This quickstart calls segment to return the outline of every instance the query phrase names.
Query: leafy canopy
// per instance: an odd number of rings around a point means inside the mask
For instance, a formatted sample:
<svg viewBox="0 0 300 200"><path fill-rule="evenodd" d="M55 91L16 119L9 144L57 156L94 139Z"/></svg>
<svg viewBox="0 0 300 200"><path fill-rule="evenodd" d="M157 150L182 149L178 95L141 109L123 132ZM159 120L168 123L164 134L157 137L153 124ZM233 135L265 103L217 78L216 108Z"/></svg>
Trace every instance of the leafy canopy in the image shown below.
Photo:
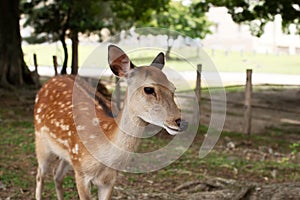
<svg viewBox="0 0 300 200"><path fill-rule="evenodd" d="M289 33L289 28L291 24L295 24L296 28L297 34L300 34L300 0L208 0L204 1L201 1L195 4L194 9L203 11L204 7L206 12L210 6L223 6L227 7L229 14L231 14L233 20L238 23L245 23L250 25L251 31L253 35L260 36L263 34L263 30L267 22L274 20L276 15L280 15L282 19L282 25L283 31Z"/></svg>
<svg viewBox="0 0 300 200"><path fill-rule="evenodd" d="M51 1L47 0L34 0L30 1L22 1L22 12L27 14L27 20L25 26L29 25L34 28L34 32L31 38L26 39L33 42L58 41L63 32L79 32L83 33L98 32L105 27L109 29L113 35L122 30L131 28L133 26L138 23L145 23L149 21L153 12L153 10L158 13L165 10L170 0L160 0L144 1L136 0L118 1L96 0L55 0Z"/></svg>
<svg viewBox="0 0 300 200"><path fill-rule="evenodd" d="M33 35L26 39L30 42L58 41L63 33L67 31L69 32L87 32L101 29L105 25L106 11L107 6L104 1L94 0L88 0L84 1L78 0L55 0L51 1L45 0L36 0L28 2L26 1L21 3L21 10L27 15L27 19L24 25L33 27L34 31Z"/></svg>
<svg viewBox="0 0 300 200"><path fill-rule="evenodd" d="M151 20L147 23L141 23L137 24L137 27L142 26L146 26L162 28L164 29L160 33L164 34L173 39L176 39L180 34L193 38L203 38L210 33L209 28L211 24L207 19L204 12L194 12L192 6L187 6L183 5L181 1L171 1L168 5L167 10L160 12L161 13L153 12ZM145 31L145 33L141 32L140 34L147 34Z"/></svg>

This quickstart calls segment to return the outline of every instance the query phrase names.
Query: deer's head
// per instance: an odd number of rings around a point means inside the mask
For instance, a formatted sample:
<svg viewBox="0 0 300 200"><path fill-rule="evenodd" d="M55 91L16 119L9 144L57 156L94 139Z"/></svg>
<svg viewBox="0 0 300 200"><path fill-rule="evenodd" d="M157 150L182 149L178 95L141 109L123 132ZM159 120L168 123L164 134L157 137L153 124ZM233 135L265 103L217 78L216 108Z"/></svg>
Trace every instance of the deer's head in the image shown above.
<svg viewBox="0 0 300 200"><path fill-rule="evenodd" d="M127 110L130 114L132 120L139 120L162 127L167 130L167 132L173 135L185 130L187 127L187 122L182 119L181 111L177 106L174 99L175 86L167 79L166 75L161 71L164 66L164 54L160 52L149 66L136 67L130 60L126 53L116 46L110 45L108 49L108 59L111 70L115 75L125 79L128 85L126 102Z"/></svg>

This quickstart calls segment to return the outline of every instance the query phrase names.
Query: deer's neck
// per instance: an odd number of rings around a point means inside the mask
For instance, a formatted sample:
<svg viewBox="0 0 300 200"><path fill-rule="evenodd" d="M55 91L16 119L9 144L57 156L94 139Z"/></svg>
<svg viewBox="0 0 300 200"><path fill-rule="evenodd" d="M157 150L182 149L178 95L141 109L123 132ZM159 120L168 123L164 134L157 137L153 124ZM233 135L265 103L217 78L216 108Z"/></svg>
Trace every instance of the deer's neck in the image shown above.
<svg viewBox="0 0 300 200"><path fill-rule="evenodd" d="M124 101L125 103L124 107L120 113L119 114L116 120L118 128L113 142L118 146L123 149L131 152L135 151L135 150L139 143L140 137L142 135L146 125L147 125L144 121L137 117L133 115L133 114L128 108L128 106L126 106L126 101Z"/></svg>
<svg viewBox="0 0 300 200"><path fill-rule="evenodd" d="M105 164L110 167L116 169L125 169L132 156L134 156L134 152L139 144L141 134L143 133L146 123L140 119L133 117L132 112L131 114L125 104L124 108L119 114L115 120L117 127L114 132L114 136L110 139L111 143L108 143L107 149L105 149L107 155L100 154L104 149L98 149L99 153L97 154L99 159Z"/></svg>

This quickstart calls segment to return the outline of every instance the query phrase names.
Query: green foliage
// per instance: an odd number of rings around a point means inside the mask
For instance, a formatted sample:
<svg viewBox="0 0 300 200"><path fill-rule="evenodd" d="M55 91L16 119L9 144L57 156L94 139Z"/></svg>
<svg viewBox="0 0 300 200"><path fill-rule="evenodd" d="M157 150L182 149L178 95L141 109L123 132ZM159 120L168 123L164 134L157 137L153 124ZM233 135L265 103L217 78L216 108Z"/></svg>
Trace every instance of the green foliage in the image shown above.
<svg viewBox="0 0 300 200"><path fill-rule="evenodd" d="M137 23L145 23L149 21L154 10L157 13L166 10L169 0L142 1L138 0L119 1L91 0L82 1L80 0L54 0L50 4L48 0L38 0L34 1L22 1L21 6L21 12L26 14L27 19L24 26L30 26L34 28L34 33L33 37L29 38L29 42L59 41L59 36L66 31L71 32L79 32L83 33L98 32L104 27L110 29L111 33L114 34L122 30L131 28L133 26ZM37 40L33 40L33 38L37 38Z"/></svg>
<svg viewBox="0 0 300 200"><path fill-rule="evenodd" d="M300 142L295 142L297 143L294 143L289 146L291 150L291 153L294 155L298 153L299 151L300 153Z"/></svg>
<svg viewBox="0 0 300 200"><path fill-rule="evenodd" d="M260 36L263 34L263 29L268 21L273 21L276 15L280 15L282 19L282 27L285 32L289 33L289 27L292 23L296 25L297 33L300 34L300 7L299 9L300 4L299 0L276 0L278 1L264 0L259 1L255 0L208 0L204 2L202 1L196 4L194 8L197 10L204 8L208 9L211 6L224 6L228 8L228 13L231 14L233 20L238 23L245 23L249 25L253 35Z"/></svg>
<svg viewBox="0 0 300 200"><path fill-rule="evenodd" d="M172 1L168 6L168 10L159 13L155 13L152 15L152 19L149 23L143 24L138 24L139 27L144 25L154 27L165 28L165 34L175 40L179 35L179 34L187 36L193 38L203 38L210 32L209 27L211 24L205 16L205 13L192 12L193 7L182 5L182 3L177 1Z"/></svg>
<svg viewBox="0 0 300 200"><path fill-rule="evenodd" d="M112 19L111 20L110 29L113 34L118 32L121 30L126 30L134 26L144 25L150 23L148 22L152 20L152 15L167 11L170 0L153 0L149 1L133 0L127 0L125 1L112 1L111 5L111 9L113 13Z"/></svg>
<svg viewBox="0 0 300 200"><path fill-rule="evenodd" d="M171 47L174 43L170 42L175 40L181 35L183 35L192 38L203 38L210 33L209 28L211 24L207 19L204 12L197 12L193 6L187 6L183 5L181 1L171 1L168 6L166 10L159 12L159 13L155 11L152 15L151 20L147 23L142 22L137 24L137 27L149 26L150 27L157 27L161 29L153 29L152 31L148 29L147 30L143 29L137 29L138 34L142 35L146 35L150 34L155 35L166 35L167 37L168 48L167 53L167 57L169 56Z"/></svg>
<svg viewBox="0 0 300 200"><path fill-rule="evenodd" d="M92 31L99 30L104 26L106 14L106 9L107 5L104 1L94 0L83 1L77 0L55 0L51 2L44 0L38 0L36 1L27 2L22 2L21 7L21 11L27 16L24 26L30 26L34 28L34 32L32 37L28 38L28 42L34 42L57 41L68 31L69 33L74 32L82 32L84 33ZM36 40L32 39L36 37Z"/></svg>
<svg viewBox="0 0 300 200"><path fill-rule="evenodd" d="M95 0L87 0L83 1L79 0L55 0L51 1L45 0L27 1L23 0L21 3L21 13L26 14L26 19L25 26L30 26L35 30L31 37L25 38L29 43L37 43L61 41L64 51L65 59L61 73L66 73L68 55L67 46L65 40L68 36L72 41L72 73L77 73L78 63L78 33L90 34L91 32L100 34L101 29L104 27L110 29L111 33L113 34L129 28L139 21L145 22L150 18L153 9L158 12L162 9L164 9L169 0L141 1L137 0L119 1Z"/></svg>

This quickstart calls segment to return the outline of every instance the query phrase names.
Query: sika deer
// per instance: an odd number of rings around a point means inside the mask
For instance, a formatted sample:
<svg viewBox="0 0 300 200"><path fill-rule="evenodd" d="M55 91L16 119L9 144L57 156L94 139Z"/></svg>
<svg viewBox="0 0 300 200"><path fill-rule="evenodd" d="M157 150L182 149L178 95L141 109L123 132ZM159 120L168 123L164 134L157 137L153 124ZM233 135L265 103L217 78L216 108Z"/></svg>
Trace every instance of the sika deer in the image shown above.
<svg viewBox="0 0 300 200"><path fill-rule="evenodd" d="M98 199L110 199L117 174L117 168L123 166L128 156L124 153L117 152L110 146L116 146L126 152L133 152L138 144L139 137L147 124L153 124L164 128L172 135L187 129L187 122L181 119L181 113L174 101L174 85L167 78L161 70L164 65L164 56L162 52L155 58L150 66L136 67L122 50L112 44L108 48L108 59L111 70L116 75L125 79L128 84L123 108L115 119L108 112L110 108L109 102L103 98L100 94L96 93L98 100L89 94L92 90L83 80L76 81L77 77L71 76L57 76L49 80L40 90L36 98L34 114L36 151L38 166L36 180L36 199L42 199L43 180L52 158L57 156L60 160L54 176L56 191L58 199L63 199L62 182L70 166L74 169L77 189L80 199L91 199L90 188L90 182L98 187ZM163 112L158 108L164 108Z"/></svg>

